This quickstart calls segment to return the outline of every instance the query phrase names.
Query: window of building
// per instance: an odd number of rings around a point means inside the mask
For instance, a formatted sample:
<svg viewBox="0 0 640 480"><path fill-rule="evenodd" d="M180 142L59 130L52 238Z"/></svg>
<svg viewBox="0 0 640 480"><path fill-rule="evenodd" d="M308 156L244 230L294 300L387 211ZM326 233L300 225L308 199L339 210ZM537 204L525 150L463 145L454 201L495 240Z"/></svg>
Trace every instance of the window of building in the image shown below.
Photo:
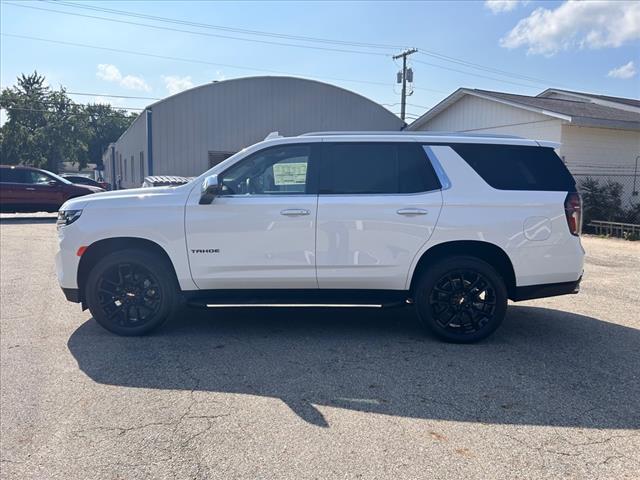
<svg viewBox="0 0 640 480"><path fill-rule="evenodd" d="M288 145L286 146L269 148L255 153L223 173L223 195L253 195L276 194L301 194L307 191L307 169L311 153L311 147L307 145Z"/></svg>
<svg viewBox="0 0 640 480"><path fill-rule="evenodd" d="M139 159L140 177L140 182L142 183L144 180L144 175L145 177L144 171L145 173L144 164L144 153L141 151L139 155Z"/></svg>
<svg viewBox="0 0 640 480"><path fill-rule="evenodd" d="M125 158L124 161L123 176L123 180L126 181L127 179L127 158Z"/></svg>
<svg viewBox="0 0 640 480"><path fill-rule="evenodd" d="M220 151L208 151L208 161L209 169L220 163L235 153L236 152Z"/></svg>
<svg viewBox="0 0 640 480"><path fill-rule="evenodd" d="M530 146L483 144L458 144L450 146L493 188L504 190L568 191L575 191L575 181L562 161L552 148L546 148Z"/></svg>
<svg viewBox="0 0 640 480"><path fill-rule="evenodd" d="M135 170L134 159L134 155L131 155L131 161L130 165L131 169L131 180L132 182L135 181Z"/></svg>
<svg viewBox="0 0 640 480"><path fill-rule="evenodd" d="M434 170L423 149L417 143L356 143L330 143L323 146L323 155L319 170L320 171L319 190L320 194L408 194L440 189L441 187Z"/></svg>

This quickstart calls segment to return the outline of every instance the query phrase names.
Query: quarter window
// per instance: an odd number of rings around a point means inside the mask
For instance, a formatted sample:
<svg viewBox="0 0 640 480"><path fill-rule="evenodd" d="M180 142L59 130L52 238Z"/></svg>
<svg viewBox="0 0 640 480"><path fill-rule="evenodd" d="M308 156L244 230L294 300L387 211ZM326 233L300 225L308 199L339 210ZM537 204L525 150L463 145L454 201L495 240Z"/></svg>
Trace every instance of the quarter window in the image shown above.
<svg viewBox="0 0 640 480"><path fill-rule="evenodd" d="M441 187L433 168L422 148L416 143L345 143L324 144L323 157L320 167L320 176L319 193L324 194L408 194L440 189Z"/></svg>
<svg viewBox="0 0 640 480"><path fill-rule="evenodd" d="M311 147L307 145L292 145L270 148L257 152L233 166L223 174L222 182L223 188L223 195L303 194L307 192L308 167L311 154Z"/></svg>

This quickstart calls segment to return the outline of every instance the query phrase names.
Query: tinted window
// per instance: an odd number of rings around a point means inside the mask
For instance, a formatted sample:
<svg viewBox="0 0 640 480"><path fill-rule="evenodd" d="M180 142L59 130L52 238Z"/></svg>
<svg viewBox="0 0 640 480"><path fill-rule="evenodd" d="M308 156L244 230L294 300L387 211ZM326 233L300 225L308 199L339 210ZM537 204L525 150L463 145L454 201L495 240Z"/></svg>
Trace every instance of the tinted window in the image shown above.
<svg viewBox="0 0 640 480"><path fill-rule="evenodd" d="M5 183L25 183L24 175L24 171L19 169L7 168L0 168L0 182Z"/></svg>
<svg viewBox="0 0 640 480"><path fill-rule="evenodd" d="M25 173L27 173L27 183L36 184L47 184L54 179L53 178L39 171L33 170L29 170Z"/></svg>
<svg viewBox="0 0 640 480"><path fill-rule="evenodd" d="M438 180L432 167L420 145L413 143L336 143L324 145L323 158L320 167L320 193L331 194L395 194L424 192L441 188Z"/></svg>
<svg viewBox="0 0 640 480"><path fill-rule="evenodd" d="M525 146L469 144L458 144L451 146L488 184L497 189L506 190L568 191L575 191L575 181L561 160L552 148Z"/></svg>
<svg viewBox="0 0 640 480"><path fill-rule="evenodd" d="M286 146L270 148L257 152L228 169L223 175L222 182L224 195L302 194L307 191L308 167L311 154L311 147L307 145L291 145Z"/></svg>

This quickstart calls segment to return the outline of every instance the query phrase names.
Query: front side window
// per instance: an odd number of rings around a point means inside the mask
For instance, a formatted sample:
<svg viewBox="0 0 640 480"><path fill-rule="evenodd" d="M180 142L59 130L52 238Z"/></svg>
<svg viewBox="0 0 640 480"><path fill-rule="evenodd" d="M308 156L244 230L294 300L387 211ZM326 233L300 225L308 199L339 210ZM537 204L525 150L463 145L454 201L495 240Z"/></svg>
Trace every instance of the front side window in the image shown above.
<svg viewBox="0 0 640 480"><path fill-rule="evenodd" d="M433 168L425 153L418 144L409 142L395 143L344 143L324 144L320 170L319 193L324 194L406 194L423 192L440 189L441 187Z"/></svg>
<svg viewBox="0 0 640 480"><path fill-rule="evenodd" d="M257 152L228 169L222 176L223 195L263 195L302 194L307 193L308 166L311 154L311 147L307 145L289 145L270 148Z"/></svg>
<svg viewBox="0 0 640 480"><path fill-rule="evenodd" d="M27 183L36 184L47 184L54 179L53 178L41 172L29 170L27 174Z"/></svg>

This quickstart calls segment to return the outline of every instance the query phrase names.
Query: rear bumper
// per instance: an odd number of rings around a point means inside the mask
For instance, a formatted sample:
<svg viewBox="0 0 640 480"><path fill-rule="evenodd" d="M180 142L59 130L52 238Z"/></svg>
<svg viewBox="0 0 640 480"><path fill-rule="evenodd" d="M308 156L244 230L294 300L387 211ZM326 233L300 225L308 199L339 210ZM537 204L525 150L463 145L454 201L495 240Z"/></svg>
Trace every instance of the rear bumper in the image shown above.
<svg viewBox="0 0 640 480"><path fill-rule="evenodd" d="M77 303L81 303L80 289L66 288L62 288L62 290L67 300L71 302Z"/></svg>
<svg viewBox="0 0 640 480"><path fill-rule="evenodd" d="M578 280L570 282L544 284L516 287L514 294L510 299L514 301L520 301L541 298L570 294L575 294L579 292L582 275Z"/></svg>

